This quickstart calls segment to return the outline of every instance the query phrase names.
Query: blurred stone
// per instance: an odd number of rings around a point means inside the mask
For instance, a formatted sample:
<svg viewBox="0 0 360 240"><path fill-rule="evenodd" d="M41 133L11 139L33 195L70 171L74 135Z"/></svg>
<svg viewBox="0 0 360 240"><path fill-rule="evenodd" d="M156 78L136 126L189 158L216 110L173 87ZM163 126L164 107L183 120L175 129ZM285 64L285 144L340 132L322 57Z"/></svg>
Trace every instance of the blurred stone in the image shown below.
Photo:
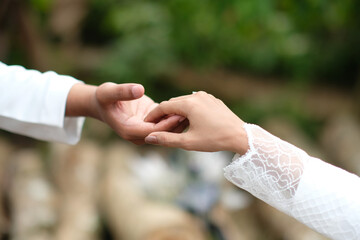
<svg viewBox="0 0 360 240"><path fill-rule="evenodd" d="M51 239L53 229L57 220L55 210L55 198L53 190L51 186L46 179L41 159L35 150L21 150L12 159L12 167L10 198L12 209L12 218L11 235L13 239L21 240L24 239L29 240Z"/></svg>
<svg viewBox="0 0 360 240"><path fill-rule="evenodd" d="M199 181L194 181L186 186L180 193L177 199L177 203L185 209L187 209L191 212L197 215L202 216L206 216L214 207L219 200L220 196L220 191L219 186L209 182Z"/></svg>
<svg viewBox="0 0 360 240"><path fill-rule="evenodd" d="M116 239L137 240L190 240L195 239L200 240L205 239L202 229L195 219L177 207L163 203L155 202L146 198L130 173L128 162L133 159L136 159L137 154L129 146L117 143L110 147L106 150L107 154L105 161L106 165L104 170L102 182L102 192L101 205L106 219L115 235Z"/></svg>
<svg viewBox="0 0 360 240"><path fill-rule="evenodd" d="M248 208L251 204L253 201L253 197L247 192L240 189L231 183L225 185L221 188L223 189L221 197L221 203L224 207L225 208L230 211L236 211Z"/></svg>
<svg viewBox="0 0 360 240"><path fill-rule="evenodd" d="M226 209L223 205L219 204L211 211L210 216L211 220L218 226L224 236L225 240L246 240L259 239L259 234L258 234L261 230L258 225L254 216L252 209L249 207L236 211L230 211Z"/></svg>
<svg viewBox="0 0 360 240"><path fill-rule="evenodd" d="M131 172L134 176L135 180L139 185L145 191L147 195L154 199L157 199L165 201L169 201L173 200L186 183L186 174L179 169L173 166L167 161L163 155L156 151L151 150L141 155L137 154L128 162Z"/></svg>
<svg viewBox="0 0 360 240"><path fill-rule="evenodd" d="M225 180L223 168L227 166L230 163L233 156L224 151L216 152L206 152L190 151L186 151L188 160L189 169L196 174L198 178L206 182L220 184Z"/></svg>
<svg viewBox="0 0 360 240"><path fill-rule="evenodd" d="M360 175L360 150L359 146L360 142L360 123L358 119L354 116L349 113L338 113L331 118L328 122L324 128L322 136L321 141L324 147L329 154L335 161L337 165L344 168L349 171Z"/></svg>
<svg viewBox="0 0 360 240"><path fill-rule="evenodd" d="M97 232L99 228L99 218L96 206L97 194L97 185L100 161L102 157L102 151L96 144L89 142L83 141L75 146L70 146L62 144L52 144L52 157L51 161L56 183L59 189L59 223L57 227L55 239L61 240L92 239L98 239Z"/></svg>

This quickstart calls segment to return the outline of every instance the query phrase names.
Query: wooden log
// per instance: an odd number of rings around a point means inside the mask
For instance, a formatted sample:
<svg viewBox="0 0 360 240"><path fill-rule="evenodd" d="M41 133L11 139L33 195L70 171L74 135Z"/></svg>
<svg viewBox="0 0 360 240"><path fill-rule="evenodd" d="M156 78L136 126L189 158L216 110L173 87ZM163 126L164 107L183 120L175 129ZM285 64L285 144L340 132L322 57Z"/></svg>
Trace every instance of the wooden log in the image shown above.
<svg viewBox="0 0 360 240"><path fill-rule="evenodd" d="M259 239L258 233L262 231L257 224L252 209L249 207L244 208L237 211L230 211L225 208L220 203L211 211L210 216L211 220L216 224L221 231L224 236L226 240L238 240Z"/></svg>
<svg viewBox="0 0 360 240"><path fill-rule="evenodd" d="M5 209L5 204L4 200L6 196L6 192L8 181L8 174L8 169L9 159L13 151L13 147L4 139L0 138L0 237L8 235L10 230L9 227L10 222L9 221L9 217L7 211L7 209Z"/></svg>
<svg viewBox="0 0 360 240"><path fill-rule="evenodd" d="M49 23L52 32L58 36L63 42L73 44L80 45L79 40L81 33L81 24L86 15L88 11L88 0L55 0L52 5L53 6L50 13L50 18Z"/></svg>
<svg viewBox="0 0 360 240"><path fill-rule="evenodd" d="M188 92L203 90L208 92L223 100L231 102L237 101L245 102L251 105L256 105L267 106L268 108L275 107L285 100L288 104L295 108L299 108L304 112L318 119L324 119L343 110L353 111L358 110L358 105L356 99L356 94L352 94L348 92L327 86L311 86L311 88L301 91L297 88L283 84L289 82L282 79L265 77L261 77L221 70L213 70L197 71L187 68L181 68L170 78L171 82L178 88Z"/></svg>
<svg viewBox="0 0 360 240"><path fill-rule="evenodd" d="M59 190L59 222L56 229L55 238L59 240L86 239L90 240L98 238L99 220L96 203L98 174L98 168L102 153L98 146L89 142L83 141L76 146L70 146L62 144L52 144L52 163L53 174L55 178L55 182Z"/></svg>
<svg viewBox="0 0 360 240"><path fill-rule="evenodd" d="M135 154L134 150L125 145L117 144L107 149L107 155L105 161L106 165L102 181L101 205L106 219L115 235L116 239L137 240L186 240L195 239L200 240L205 239L201 225L191 216L180 209L173 205L151 201L144 196L139 187L135 182L128 169L127 161L133 159Z"/></svg>
<svg viewBox="0 0 360 240"><path fill-rule="evenodd" d="M38 153L32 149L27 150L22 150L15 155L11 160L12 168L11 177L10 196L12 217L11 235L12 239L25 240L32 240L51 239L53 229L56 223L55 198L53 190L46 177L41 159Z"/></svg>
<svg viewBox="0 0 360 240"><path fill-rule="evenodd" d="M336 114L329 120L324 128L321 138L321 143L337 165L349 171L360 175L360 166L359 162L360 156L360 150L359 146L360 140L360 121L356 117L349 113L340 112Z"/></svg>

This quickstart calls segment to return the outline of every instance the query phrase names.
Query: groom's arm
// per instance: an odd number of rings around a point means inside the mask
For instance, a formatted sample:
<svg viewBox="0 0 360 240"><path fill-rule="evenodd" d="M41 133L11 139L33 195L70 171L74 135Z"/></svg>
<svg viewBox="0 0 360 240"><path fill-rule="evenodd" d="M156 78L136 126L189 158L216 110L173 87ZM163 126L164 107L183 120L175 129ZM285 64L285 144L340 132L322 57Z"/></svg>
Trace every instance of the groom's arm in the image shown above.
<svg viewBox="0 0 360 240"><path fill-rule="evenodd" d="M71 118L66 118L64 114L67 96L71 88L76 84L82 82L69 76L60 75L50 71L44 73L34 70L28 70L20 66L9 66L1 62L0 63L0 128L15 133L47 141L57 141L71 144L75 144L79 140L84 119L83 117Z"/></svg>
<svg viewBox="0 0 360 240"><path fill-rule="evenodd" d="M72 77L58 74L52 71L43 73L35 70L28 70L20 66L9 66L0 62L0 113L0 128L15 133L47 141L56 141L74 144L79 141L85 117L93 117L106 123L125 139L138 144L144 143L144 139L151 131L160 131L171 130L178 124L179 116L172 117L160 124L145 123L144 119L148 112L158 105L144 94L144 88L138 84L124 84L104 83L98 87L84 84L80 81Z"/></svg>

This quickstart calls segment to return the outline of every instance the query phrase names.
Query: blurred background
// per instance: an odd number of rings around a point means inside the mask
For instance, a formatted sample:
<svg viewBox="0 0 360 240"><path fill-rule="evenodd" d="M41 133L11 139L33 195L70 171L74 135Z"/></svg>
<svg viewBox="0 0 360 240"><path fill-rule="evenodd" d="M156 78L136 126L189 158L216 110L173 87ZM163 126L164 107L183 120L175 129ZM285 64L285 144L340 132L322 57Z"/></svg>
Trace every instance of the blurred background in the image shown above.
<svg viewBox="0 0 360 240"><path fill-rule="evenodd" d="M42 71L51 70L76 77L87 83L98 85L107 81L120 83L135 82L143 84L148 95L157 102L203 89L221 99L245 121L258 124L274 134L304 149L313 155L360 175L360 104L360 28L359 1L351 0L336 1L314 0L299 1L283 0L262 1L258 0L156 0L0 0L0 61ZM47 143L0 131L0 239L108 239L143 240L212 239L216 240L269 239L308 240L325 238L244 192L224 180L222 168L230 162L233 154L224 152L210 154L145 146L137 147L122 140L102 123L88 119L85 125L80 143L75 146Z"/></svg>

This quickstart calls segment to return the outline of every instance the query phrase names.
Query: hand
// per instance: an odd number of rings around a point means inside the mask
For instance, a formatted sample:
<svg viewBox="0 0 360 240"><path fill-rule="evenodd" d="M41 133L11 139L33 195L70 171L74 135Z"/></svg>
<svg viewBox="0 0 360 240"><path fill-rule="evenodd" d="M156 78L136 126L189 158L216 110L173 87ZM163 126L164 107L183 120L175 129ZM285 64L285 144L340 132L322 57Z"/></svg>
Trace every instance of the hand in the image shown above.
<svg viewBox="0 0 360 240"><path fill-rule="evenodd" d="M144 87L138 84L126 84L104 83L98 87L81 84L74 85L69 94L67 102L66 116L88 116L99 119L107 124L119 135L123 138L136 144L145 144L144 138L153 131L171 131L178 130L179 121L184 120L184 118L177 116L171 116L158 123L143 122L148 113L158 105L152 100L144 94Z"/></svg>
<svg viewBox="0 0 360 240"><path fill-rule="evenodd" d="M224 150L232 151L243 154L247 151L248 147L247 135L243 127L244 122L239 118L220 100L211 95L204 92L199 92L194 94L171 99L162 103L150 112L145 121L157 123L165 116L171 114L179 115L187 118L189 122L189 128L187 132L181 133L159 132L161 131L154 132L145 138L146 143L155 144L171 147L179 147L188 150L206 151L209 152Z"/></svg>

